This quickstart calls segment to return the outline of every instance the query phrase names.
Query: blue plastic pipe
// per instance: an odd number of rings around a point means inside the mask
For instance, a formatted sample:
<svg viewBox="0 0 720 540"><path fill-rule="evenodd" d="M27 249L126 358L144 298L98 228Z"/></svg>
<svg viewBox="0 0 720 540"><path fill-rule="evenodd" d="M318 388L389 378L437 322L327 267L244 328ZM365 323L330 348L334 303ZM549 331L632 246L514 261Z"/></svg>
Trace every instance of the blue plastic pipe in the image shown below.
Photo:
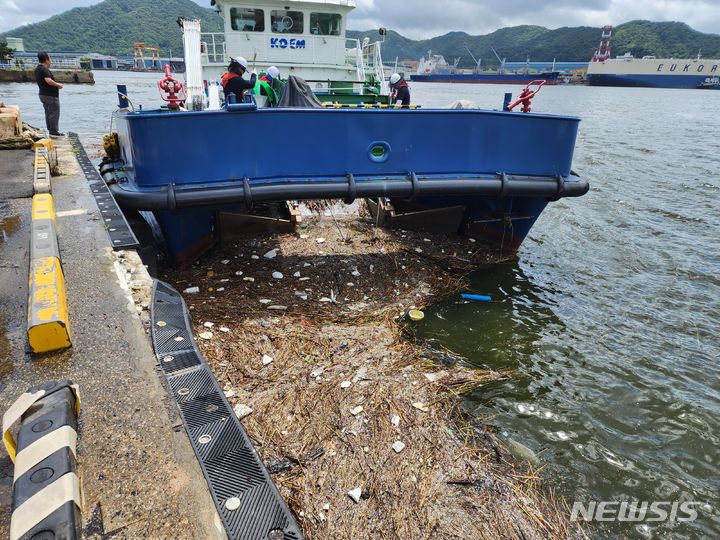
<svg viewBox="0 0 720 540"><path fill-rule="evenodd" d="M483 302L491 302L493 297L489 296L479 295L469 294L461 294L462 299Z"/></svg>

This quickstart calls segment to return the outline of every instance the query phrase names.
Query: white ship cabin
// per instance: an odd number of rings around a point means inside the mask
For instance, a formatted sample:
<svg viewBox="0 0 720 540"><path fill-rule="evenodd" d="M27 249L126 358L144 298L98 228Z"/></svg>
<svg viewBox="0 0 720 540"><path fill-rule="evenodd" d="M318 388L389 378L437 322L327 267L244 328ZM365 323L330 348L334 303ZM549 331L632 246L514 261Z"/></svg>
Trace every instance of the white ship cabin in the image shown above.
<svg viewBox="0 0 720 540"><path fill-rule="evenodd" d="M633 55L629 52L626 52L626 53L622 55L618 55L615 60L622 61L634 61L635 59Z"/></svg>
<svg viewBox="0 0 720 540"><path fill-rule="evenodd" d="M437 74L450 73L451 67L444 57L441 55L433 55L432 51L428 51L428 55L427 60L424 56L420 59L417 70L417 74L423 75L432 74Z"/></svg>
<svg viewBox="0 0 720 540"><path fill-rule="evenodd" d="M200 38L204 80L219 80L232 57L243 56L261 72L273 64L280 69L282 78L295 74L309 81L322 82L326 85L331 81L363 83L371 73L379 80L383 80L382 61L379 43L361 43L357 40L346 39L347 16L355 7L355 0L257 0L253 2L246 0L212 0L212 4L224 19L224 33L203 33Z"/></svg>

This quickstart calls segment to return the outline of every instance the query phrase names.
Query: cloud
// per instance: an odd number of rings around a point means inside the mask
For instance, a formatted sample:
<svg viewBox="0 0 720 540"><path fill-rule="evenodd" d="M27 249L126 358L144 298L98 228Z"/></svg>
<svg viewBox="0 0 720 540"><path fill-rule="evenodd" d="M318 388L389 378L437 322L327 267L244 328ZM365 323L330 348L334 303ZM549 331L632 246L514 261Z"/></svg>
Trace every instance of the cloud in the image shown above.
<svg viewBox="0 0 720 540"><path fill-rule="evenodd" d="M6 23L11 20L10 18L21 11L14 0L0 0L0 31Z"/></svg>
<svg viewBox="0 0 720 540"><path fill-rule="evenodd" d="M552 28L581 25L601 27L606 24L617 24L635 19L646 19L658 21L682 21L703 32L720 33L720 0L441 0L357 0L357 9L352 13L349 23L350 28L364 30L385 26L413 38L431 37L453 31L465 31L475 35L491 32L499 28L524 24L540 25ZM38 21L71 8L96 4L101 0L0 0L0 33L24 24ZM200 5L209 8L211 0L193 0Z"/></svg>
<svg viewBox="0 0 720 540"><path fill-rule="evenodd" d="M4 32L23 25L40 21L74 7L85 7L94 4L99 3L99 0L57 0L53 1L43 0L0 0L0 32Z"/></svg>
<svg viewBox="0 0 720 540"><path fill-rule="evenodd" d="M682 21L703 32L720 33L720 2L716 0L482 0L412 0L412 8L408 10L408 0L357 0L358 7L351 17L350 28L364 30L381 26L385 26L412 38L425 38L444 34L450 31L464 31L475 35L488 33L502 27L526 24L545 26L551 28L582 25L601 27L607 24L618 24L635 19L646 19L656 21Z"/></svg>

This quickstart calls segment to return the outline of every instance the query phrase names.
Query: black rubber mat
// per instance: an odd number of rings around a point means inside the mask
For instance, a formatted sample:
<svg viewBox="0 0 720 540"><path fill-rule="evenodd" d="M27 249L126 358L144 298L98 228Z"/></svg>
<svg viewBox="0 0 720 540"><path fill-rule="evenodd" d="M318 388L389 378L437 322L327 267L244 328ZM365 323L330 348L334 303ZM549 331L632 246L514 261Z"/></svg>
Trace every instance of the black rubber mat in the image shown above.
<svg viewBox="0 0 720 540"><path fill-rule="evenodd" d="M181 414L185 428L207 481L217 509L230 539L255 540L299 540L303 538L295 519L279 492L201 354L192 335L189 313L182 297L174 288L160 281L155 281L151 309L153 343L160 366L164 373Z"/></svg>
<svg viewBox="0 0 720 540"><path fill-rule="evenodd" d="M77 134L69 132L69 138L73 145L78 162L89 184L96 201L113 249L118 250L139 248L139 243L113 196L97 170L90 160Z"/></svg>

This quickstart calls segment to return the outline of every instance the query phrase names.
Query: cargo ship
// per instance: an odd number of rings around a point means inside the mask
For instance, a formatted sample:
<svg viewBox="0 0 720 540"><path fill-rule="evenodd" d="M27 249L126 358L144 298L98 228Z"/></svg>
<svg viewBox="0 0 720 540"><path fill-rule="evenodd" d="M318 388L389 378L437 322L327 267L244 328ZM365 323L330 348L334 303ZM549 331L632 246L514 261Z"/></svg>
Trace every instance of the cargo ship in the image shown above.
<svg viewBox="0 0 720 540"><path fill-rule="evenodd" d="M598 62L590 62L588 70L588 81L591 86L647 87L660 88L679 88L694 89L705 83L709 75L720 75L720 59L660 59L650 56L637 59L628 53L615 59Z"/></svg>
<svg viewBox="0 0 720 540"><path fill-rule="evenodd" d="M528 70L517 72L508 72L504 67L504 61L501 61L501 68L495 72L480 71L479 68L471 72L464 72L457 69L457 60L451 66L442 55L434 55L430 52L427 59L424 57L420 60L417 73L410 75L411 81L420 82L464 83L479 84L508 84L527 85L536 80L545 80L547 84L557 84L560 72L532 72Z"/></svg>
<svg viewBox="0 0 720 540"><path fill-rule="evenodd" d="M700 88L708 79L720 75L720 59L702 59L699 54L697 58L691 59L657 58L653 56L646 56L637 59L629 52L611 59L612 27L606 25L603 29L602 40L588 67L587 77L589 85L594 86L669 88L678 88L693 89Z"/></svg>

